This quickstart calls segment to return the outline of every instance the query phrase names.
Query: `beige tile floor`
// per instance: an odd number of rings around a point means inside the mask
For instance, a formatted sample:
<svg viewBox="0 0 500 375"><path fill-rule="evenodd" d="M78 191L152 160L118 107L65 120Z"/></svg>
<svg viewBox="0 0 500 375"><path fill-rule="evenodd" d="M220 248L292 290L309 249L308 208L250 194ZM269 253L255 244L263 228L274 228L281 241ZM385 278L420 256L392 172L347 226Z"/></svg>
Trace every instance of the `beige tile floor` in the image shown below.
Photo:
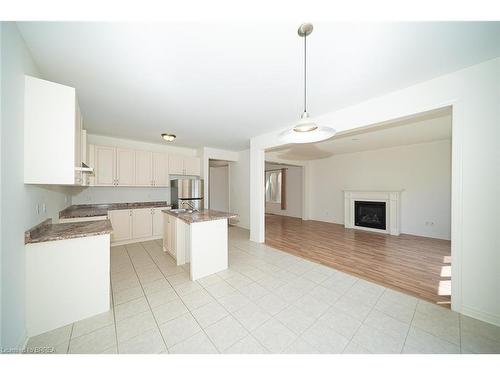
<svg viewBox="0 0 500 375"><path fill-rule="evenodd" d="M150 241L111 248L112 310L32 338L28 341L28 347L51 346L58 353L500 353L500 327L496 327L332 269L247 240L249 231L230 227L229 269L195 282L190 281L187 267L177 267L173 259L162 251L161 241Z"/></svg>

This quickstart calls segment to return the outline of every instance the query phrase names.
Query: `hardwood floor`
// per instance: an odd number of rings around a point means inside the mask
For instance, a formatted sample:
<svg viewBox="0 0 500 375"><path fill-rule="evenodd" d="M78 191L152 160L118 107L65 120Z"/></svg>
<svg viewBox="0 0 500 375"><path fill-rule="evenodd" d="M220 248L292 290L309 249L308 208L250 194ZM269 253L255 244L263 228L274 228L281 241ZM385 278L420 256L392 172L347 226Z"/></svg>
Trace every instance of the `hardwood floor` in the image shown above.
<svg viewBox="0 0 500 375"><path fill-rule="evenodd" d="M351 229L346 229L341 225L316 221L304 221L300 219L276 215L266 215L266 244L277 249L323 264L333 268L444 306L450 307L451 261L451 245L450 241L403 234L399 236L386 235Z"/></svg>

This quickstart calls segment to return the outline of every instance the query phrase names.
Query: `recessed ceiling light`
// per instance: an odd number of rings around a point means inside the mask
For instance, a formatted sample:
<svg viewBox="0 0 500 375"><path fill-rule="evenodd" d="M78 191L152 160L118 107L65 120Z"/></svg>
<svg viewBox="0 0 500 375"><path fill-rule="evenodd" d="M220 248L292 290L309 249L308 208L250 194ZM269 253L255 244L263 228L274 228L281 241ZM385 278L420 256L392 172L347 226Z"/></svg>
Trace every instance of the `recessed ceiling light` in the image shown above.
<svg viewBox="0 0 500 375"><path fill-rule="evenodd" d="M170 134L165 133L161 134L161 136L164 140L168 142L172 142L176 139L176 135L174 134Z"/></svg>

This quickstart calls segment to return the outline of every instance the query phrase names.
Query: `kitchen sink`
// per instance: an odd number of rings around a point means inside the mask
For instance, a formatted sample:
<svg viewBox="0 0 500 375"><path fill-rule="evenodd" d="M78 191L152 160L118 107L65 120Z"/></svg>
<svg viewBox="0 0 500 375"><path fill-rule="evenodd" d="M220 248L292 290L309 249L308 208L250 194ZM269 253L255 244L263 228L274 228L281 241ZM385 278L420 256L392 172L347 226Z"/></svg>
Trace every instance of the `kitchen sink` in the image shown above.
<svg viewBox="0 0 500 375"><path fill-rule="evenodd" d="M195 212L191 209L179 208L177 209L171 209L170 211L174 213L190 213Z"/></svg>

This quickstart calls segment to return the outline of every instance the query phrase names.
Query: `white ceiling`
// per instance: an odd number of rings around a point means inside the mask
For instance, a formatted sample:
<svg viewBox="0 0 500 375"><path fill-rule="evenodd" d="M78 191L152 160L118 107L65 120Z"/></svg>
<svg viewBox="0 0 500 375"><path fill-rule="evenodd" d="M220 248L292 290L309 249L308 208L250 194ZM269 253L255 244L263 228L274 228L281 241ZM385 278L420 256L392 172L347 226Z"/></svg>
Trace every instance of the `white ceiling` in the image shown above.
<svg viewBox="0 0 500 375"><path fill-rule="evenodd" d="M452 133L452 119L450 111L446 110L432 112L409 118L363 129L357 131L343 132L326 141L310 144L297 144L276 149L266 153L266 158L295 161L315 160L339 154L371 150L451 139Z"/></svg>
<svg viewBox="0 0 500 375"><path fill-rule="evenodd" d="M152 23L99 23L19 22L18 26L44 77L50 80L76 87L88 132L161 143L160 132L177 133L176 145L193 147L208 146L236 150L247 149L250 137L291 125L300 115L302 99L302 40L296 35L297 24L283 23L266 24ZM309 109L312 115L319 115L465 67L500 55L500 22L444 22L393 24L317 23L308 43L309 49Z"/></svg>

